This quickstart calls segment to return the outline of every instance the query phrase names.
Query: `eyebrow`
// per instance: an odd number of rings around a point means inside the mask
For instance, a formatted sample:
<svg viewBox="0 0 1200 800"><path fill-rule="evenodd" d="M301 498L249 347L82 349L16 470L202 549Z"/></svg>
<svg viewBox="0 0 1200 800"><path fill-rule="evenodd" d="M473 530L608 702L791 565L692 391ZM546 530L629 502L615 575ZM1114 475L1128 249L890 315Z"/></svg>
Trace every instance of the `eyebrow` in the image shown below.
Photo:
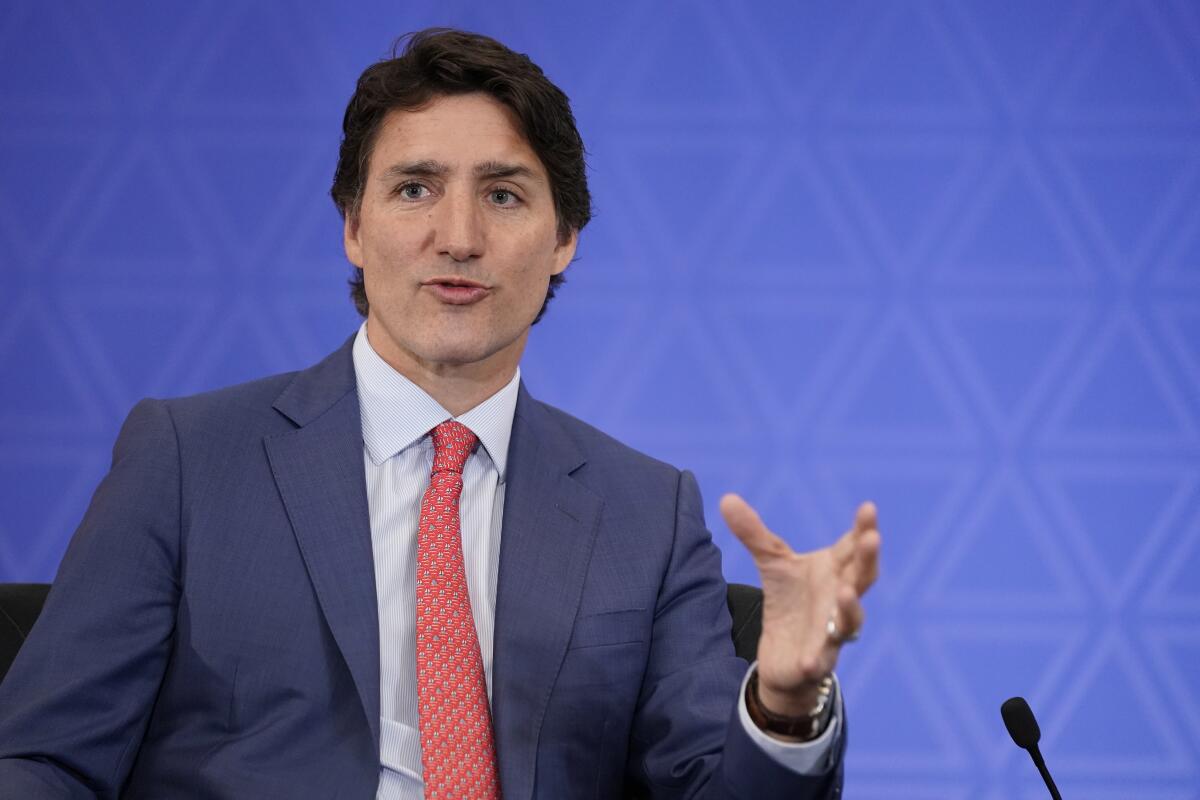
<svg viewBox="0 0 1200 800"><path fill-rule="evenodd" d="M389 167L381 174L380 179L386 183L396 179L410 176L433 177L443 176L450 171L449 166L435 160L421 160L417 161L397 163Z"/></svg>
<svg viewBox="0 0 1200 800"><path fill-rule="evenodd" d="M494 179L499 178L522 177L537 181L542 179L531 169L525 165L517 163L509 163L494 161L485 161L475 166L473 173L478 178Z"/></svg>
<svg viewBox="0 0 1200 800"><path fill-rule="evenodd" d="M390 182L403 177L443 177L453 171L451 167L445 163L430 159L398 163L389 167L381 174L380 179L385 182ZM476 164L472 171L477 179L489 179L521 177L540 182L544 180L529 167L523 164L490 160Z"/></svg>

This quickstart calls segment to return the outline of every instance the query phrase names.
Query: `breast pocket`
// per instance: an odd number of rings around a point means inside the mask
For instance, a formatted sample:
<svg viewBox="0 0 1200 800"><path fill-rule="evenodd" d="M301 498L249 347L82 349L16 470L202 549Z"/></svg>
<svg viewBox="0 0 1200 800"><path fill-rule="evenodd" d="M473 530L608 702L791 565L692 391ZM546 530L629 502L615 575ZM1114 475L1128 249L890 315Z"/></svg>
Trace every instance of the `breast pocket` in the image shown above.
<svg viewBox="0 0 1200 800"><path fill-rule="evenodd" d="M643 642L647 641L651 618L650 612L643 609L627 609L586 614L581 615L576 619L569 646L569 650Z"/></svg>
<svg viewBox="0 0 1200 800"><path fill-rule="evenodd" d="M557 686L561 688L607 686L611 691L625 685L640 685L640 677L644 669L649 638L650 612L638 608L584 615L577 618L568 650L561 669Z"/></svg>

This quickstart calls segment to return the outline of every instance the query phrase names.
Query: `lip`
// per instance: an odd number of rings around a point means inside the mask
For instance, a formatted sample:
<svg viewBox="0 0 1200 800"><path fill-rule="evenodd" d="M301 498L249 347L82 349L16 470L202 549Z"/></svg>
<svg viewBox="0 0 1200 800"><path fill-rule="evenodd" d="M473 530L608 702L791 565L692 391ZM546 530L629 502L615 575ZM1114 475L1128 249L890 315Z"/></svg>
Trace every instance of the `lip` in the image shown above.
<svg viewBox="0 0 1200 800"><path fill-rule="evenodd" d="M479 282L459 276L451 275L449 276L437 276L421 283L422 287L428 290L440 301L449 305L471 305L480 301L490 294L490 288Z"/></svg>

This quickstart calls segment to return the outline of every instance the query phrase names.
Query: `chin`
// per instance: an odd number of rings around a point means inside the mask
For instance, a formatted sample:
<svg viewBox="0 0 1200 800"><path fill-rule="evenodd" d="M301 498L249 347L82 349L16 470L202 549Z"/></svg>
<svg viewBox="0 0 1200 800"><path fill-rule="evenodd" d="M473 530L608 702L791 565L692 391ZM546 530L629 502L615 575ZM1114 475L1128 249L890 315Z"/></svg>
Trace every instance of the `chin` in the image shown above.
<svg viewBox="0 0 1200 800"><path fill-rule="evenodd" d="M462 366L483 361L504 348L493 343L487 343L475 341L450 342L442 341L428 347L420 354L423 359L429 362L455 366Z"/></svg>

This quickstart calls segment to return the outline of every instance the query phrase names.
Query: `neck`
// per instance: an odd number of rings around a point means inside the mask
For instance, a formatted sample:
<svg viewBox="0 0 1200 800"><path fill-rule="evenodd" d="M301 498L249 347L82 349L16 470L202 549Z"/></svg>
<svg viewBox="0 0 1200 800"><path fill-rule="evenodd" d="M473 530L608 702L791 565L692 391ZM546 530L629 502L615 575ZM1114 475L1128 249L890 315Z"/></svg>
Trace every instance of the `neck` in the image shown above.
<svg viewBox="0 0 1200 800"><path fill-rule="evenodd" d="M512 379L523 351L529 330L509 346L482 360L466 363L450 363L427 361L394 345L387 335L373 335L371 320L367 321L367 336L371 347L392 368L419 387L455 417L462 415L494 395Z"/></svg>

